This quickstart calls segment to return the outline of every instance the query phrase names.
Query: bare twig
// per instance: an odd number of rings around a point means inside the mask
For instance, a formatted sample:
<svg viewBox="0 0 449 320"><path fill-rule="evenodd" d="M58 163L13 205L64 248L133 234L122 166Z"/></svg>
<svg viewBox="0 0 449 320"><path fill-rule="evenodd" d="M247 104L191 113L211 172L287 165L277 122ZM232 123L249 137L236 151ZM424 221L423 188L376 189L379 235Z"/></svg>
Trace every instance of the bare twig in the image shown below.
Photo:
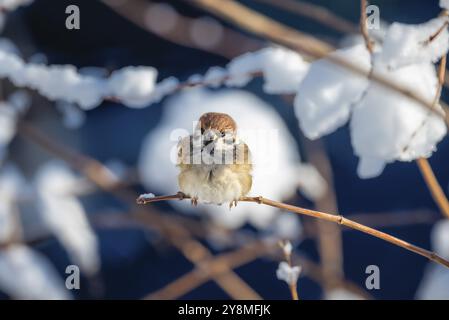
<svg viewBox="0 0 449 320"><path fill-rule="evenodd" d="M287 0L255 0L253 1L264 3L271 6L280 8L288 12L294 13L315 20L320 23L329 27L333 30L339 31L343 33L357 33L358 31L357 25L337 15L329 9L319 6L310 2L303 1Z"/></svg>
<svg viewBox="0 0 449 320"><path fill-rule="evenodd" d="M424 158L420 158L416 160L416 161L420 171L431 194L435 202L438 206L440 210L446 218L449 218L449 203L447 198L445 194L437 180L428 160Z"/></svg>
<svg viewBox="0 0 449 320"><path fill-rule="evenodd" d="M239 199L239 201L246 202L253 202L270 206L283 210L292 212L297 214L309 216L342 225L350 228L370 235L388 242L424 257L430 260L449 268L449 262L435 253L409 243L396 237L348 219L342 216L303 208L268 199L261 196L257 197L243 197ZM146 204L166 200L166 196L150 198L148 199L137 198L137 203L142 204ZM185 199L189 199L189 197L179 192L178 194L170 196L170 199L177 199L181 200Z"/></svg>
<svg viewBox="0 0 449 320"><path fill-rule="evenodd" d="M449 219L449 202L445 194L437 180L431 166L427 159L423 158L420 158L416 160L420 171L433 198L442 213ZM437 108L440 99L445 77L446 69L446 55L441 58L439 67L438 76L438 85L435 96L433 102L433 108ZM422 128L423 128L431 115L429 111L428 113L420 125L412 135L409 143L404 149L406 150L409 146L411 142ZM430 42L437 36L432 36ZM444 27L448 26L445 23Z"/></svg>
<svg viewBox="0 0 449 320"><path fill-rule="evenodd" d="M280 241L279 246L281 247L285 261L286 261L290 268L294 267L292 263L292 246L290 242L288 241ZM288 282L289 289L293 300L299 300L299 298L297 288L297 283L295 282Z"/></svg>
<svg viewBox="0 0 449 320"><path fill-rule="evenodd" d="M220 40L212 45L205 46L194 41L191 36L191 31L194 25L194 19L176 13L176 22L174 26L168 30L149 27L145 14L157 5L153 1L136 0L128 1L118 4L111 4L111 1L105 0L101 0L105 5L118 14L144 30L153 33L160 37L176 44L191 48L202 50L227 58L233 58L248 51L253 51L261 48L263 44L259 40L251 38L241 33L235 31L222 25L222 36Z"/></svg>
<svg viewBox="0 0 449 320"><path fill-rule="evenodd" d="M343 263L343 248L341 230L337 225L326 221L316 220L317 227L318 243L320 258L320 263L322 267L324 283L324 291L330 291L338 285L338 280L344 277ZM314 200L315 207L318 211L338 213L338 209L334 187L332 169L327 155L321 140L313 141L304 138L304 144L307 154L309 162L316 167L325 180L327 185L326 193L321 198Z"/></svg>
<svg viewBox="0 0 449 320"><path fill-rule="evenodd" d="M361 0L360 3L360 31L364 39L366 47L370 53L373 53L374 45L373 41L370 39L367 26L367 15L366 10L367 4L367 0Z"/></svg>
<svg viewBox="0 0 449 320"><path fill-rule="evenodd" d="M423 43L424 46L429 44L437 37L438 37L445 28L447 28L447 27L449 23L448 21L445 21L442 26Z"/></svg>

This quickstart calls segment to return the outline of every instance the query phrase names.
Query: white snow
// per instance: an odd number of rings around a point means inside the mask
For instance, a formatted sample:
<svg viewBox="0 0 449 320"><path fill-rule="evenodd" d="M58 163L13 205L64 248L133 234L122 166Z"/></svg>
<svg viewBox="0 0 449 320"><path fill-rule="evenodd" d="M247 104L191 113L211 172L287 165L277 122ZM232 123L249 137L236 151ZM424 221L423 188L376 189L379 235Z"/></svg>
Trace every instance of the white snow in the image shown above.
<svg viewBox="0 0 449 320"><path fill-rule="evenodd" d="M280 262L277 270L276 271L276 275L279 280L284 281L289 285L294 285L297 283L301 269L299 266L295 266L291 267L287 262L283 261L281 262Z"/></svg>
<svg viewBox="0 0 449 320"><path fill-rule="evenodd" d="M359 176L366 178L378 175L385 164L397 160L410 161L420 157L429 157L436 149L436 144L446 135L446 127L443 120L435 114L431 114L419 104L377 84L372 82L363 100L354 107L351 123L351 140L355 154L361 158L358 170ZM415 64L393 70L375 66L374 71L392 79L402 86L411 90L431 103L435 95L437 86L437 80L434 66L430 64Z"/></svg>
<svg viewBox="0 0 449 320"><path fill-rule="evenodd" d="M229 74L229 78L225 82L226 85L230 87L242 87L248 84L252 79L251 73L257 72L261 72L260 52L258 51L254 53L249 52L239 56L230 61L226 67Z"/></svg>
<svg viewBox="0 0 449 320"><path fill-rule="evenodd" d="M75 175L62 162L56 161L50 161L42 166L37 172L35 180L35 186L38 196L39 209L43 219L51 230L64 246L75 263L88 274L94 274L99 270L100 264L98 249L98 242L96 236L89 223L83 207L80 201L75 197L70 194L77 181Z"/></svg>
<svg viewBox="0 0 449 320"><path fill-rule="evenodd" d="M71 297L62 280L50 262L41 254L23 245L13 245L0 250L0 288L12 298L17 299L35 300L40 299L48 299L55 300L70 299Z"/></svg>
<svg viewBox="0 0 449 320"><path fill-rule="evenodd" d="M439 6L444 9L449 10L449 0L440 0L439 2Z"/></svg>
<svg viewBox="0 0 449 320"><path fill-rule="evenodd" d="M129 66L113 72L108 83L109 88L116 98L120 99L125 104L130 107L134 107L139 108L147 106L148 102L151 98L154 89L157 76L157 69L150 67L139 67Z"/></svg>
<svg viewBox="0 0 449 320"><path fill-rule="evenodd" d="M383 44L382 52L379 58L379 62L391 68L396 68L416 63L421 63L430 62L434 63L439 60L442 56L446 54L449 48L449 32L447 26L431 41L429 42L430 37L438 32L439 29L447 23L449 17L439 17L419 25L409 25L398 23L393 23L388 29Z"/></svg>
<svg viewBox="0 0 449 320"><path fill-rule="evenodd" d="M161 100L165 96L171 94L178 89L179 81L172 76L156 84L158 72L155 68L146 66L129 66L113 71L109 78L104 73L104 69L95 67L83 68L78 70L72 65L46 65L42 63L25 62L12 48L13 44L6 41L0 48L0 78L9 78L17 87L28 87L51 100L59 100L79 105L82 109L89 110L99 105L103 99L112 98L132 108L143 108ZM264 79L264 90L268 93L278 94L294 93L302 79L307 72L309 65L298 53L280 47L268 47L253 53L246 53L232 60L225 69L218 67L211 67L204 77L200 75L192 75L187 82L204 82L212 87L217 87L224 82L228 86L244 86L251 80L254 72L262 72Z"/></svg>
<svg viewBox="0 0 449 320"><path fill-rule="evenodd" d="M233 87L240 87L246 85L252 78L251 73L262 72L264 77L264 91L271 94L282 94L295 93L309 68L309 64L303 60L299 54L293 51L280 47L268 47L252 53L246 53L232 60L227 66L227 68L230 78L226 80L226 85Z"/></svg>
<svg viewBox="0 0 449 320"><path fill-rule="evenodd" d="M72 65L47 65L36 63L26 63L18 55L7 50L0 50L0 77L10 79L17 87L28 87L36 90L42 95L51 100L63 100L69 103L75 103L85 110L91 109L99 105L103 99L110 97L120 99L122 103L130 107L139 108L147 106L152 103L160 100L163 96L172 92L177 84L177 79L169 78L156 85L157 70L151 67L137 66L130 66L114 71L108 79L86 70L79 71Z"/></svg>
<svg viewBox="0 0 449 320"><path fill-rule="evenodd" d="M304 165L300 161L300 157L296 143L282 120L273 108L255 96L247 92L235 90L226 90L214 93L204 89L189 89L169 99L163 106L164 114L159 125L148 134L143 143L138 166L140 178L147 190L155 191L161 194L175 193L179 191L177 183L177 177L179 170L175 165L177 152L176 148L179 138L189 135L194 129L195 123L204 112L225 112L234 118L238 126L238 133L241 140L248 144L251 151L254 164L252 195L260 195L277 200L281 200L293 195L297 187L304 184L317 185L319 190L326 188L320 184L324 181L316 178L312 175L306 177L298 175ZM226 205L221 206L207 205L198 207L195 211L203 210L213 217L215 222L230 228L237 228L243 225L247 221L260 228L268 228L280 211L268 206L261 206L251 203L240 203L230 211ZM193 210L190 204L186 201L175 201L170 204L185 210Z"/></svg>
<svg viewBox="0 0 449 320"><path fill-rule="evenodd" d="M204 77L204 82L209 86L215 88L219 87L222 83L224 78L228 75L227 70L221 67L215 66L210 68L209 68Z"/></svg>
<svg viewBox="0 0 449 320"><path fill-rule="evenodd" d="M265 83L263 87L265 92L272 94L285 94L296 93L301 82L309 69L309 64L296 52L279 47L272 47L261 50L261 58L262 68Z"/></svg>
<svg viewBox="0 0 449 320"><path fill-rule="evenodd" d="M431 237L432 249L444 258L449 260L449 220L444 220L440 221L434 225L431 233Z"/></svg>
<svg viewBox="0 0 449 320"><path fill-rule="evenodd" d="M139 198L144 199L151 199L155 197L156 196L152 193L144 193L146 194L141 194L139 197Z"/></svg>
<svg viewBox="0 0 449 320"><path fill-rule="evenodd" d="M436 145L446 134L446 127L443 120L420 104L396 92L367 79L345 70L331 63L326 58L312 63L309 71L302 82L295 98L295 112L302 130L308 138L315 139L333 132L350 119L351 139L354 152L359 158L358 175L362 178L372 178L381 174L386 164L395 161L411 161L420 157L429 157L436 149ZM390 80L420 96L431 105L436 94L437 86L436 70L432 63L436 62L441 56L447 53L449 45L449 34L446 27L430 42L425 42L444 25L448 18L441 17L419 25L406 25L395 23L389 27L382 47L378 46L373 56L373 73ZM363 43L352 47L334 51L333 55L358 65L367 72L370 68L370 56ZM442 107L437 106L438 111L443 113Z"/></svg>
<svg viewBox="0 0 449 320"><path fill-rule="evenodd" d="M284 211L274 218L269 228L269 230L275 237L279 239L296 240L301 236L303 231L303 227L297 215L288 211Z"/></svg>
<svg viewBox="0 0 449 320"><path fill-rule="evenodd" d="M300 126L305 135L311 139L315 139L332 132L347 122L349 118L352 104L358 100L368 85L368 80L336 65L326 59L322 59L312 63L309 71L300 85L295 98L294 105L295 113L299 121ZM347 60L359 66L363 69L368 72L370 67L370 57L365 45L361 44L350 48L342 49L336 51L331 54L332 56Z"/></svg>
<svg viewBox="0 0 449 320"><path fill-rule="evenodd" d="M166 96L171 94L176 91L177 88L179 84L179 80L177 78L173 77L168 77L161 81L162 82L157 83L149 100L146 105L150 105L152 103L156 103Z"/></svg>

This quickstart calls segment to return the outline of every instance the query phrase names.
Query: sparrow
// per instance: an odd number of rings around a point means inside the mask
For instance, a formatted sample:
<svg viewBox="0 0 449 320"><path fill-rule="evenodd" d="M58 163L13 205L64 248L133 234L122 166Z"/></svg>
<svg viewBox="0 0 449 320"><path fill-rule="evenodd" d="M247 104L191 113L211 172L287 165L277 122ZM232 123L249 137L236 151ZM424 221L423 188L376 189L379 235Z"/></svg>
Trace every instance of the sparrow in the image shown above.
<svg viewBox="0 0 449 320"><path fill-rule="evenodd" d="M178 182L181 193L191 198L192 205L196 206L199 201L221 205L229 202L229 208L236 206L239 199L248 194L252 185L252 167L249 147L238 138L236 133L237 127L233 118L224 113L209 112L204 114L200 118L193 134L180 140L178 144L178 159L177 164L180 169L178 177Z"/></svg>

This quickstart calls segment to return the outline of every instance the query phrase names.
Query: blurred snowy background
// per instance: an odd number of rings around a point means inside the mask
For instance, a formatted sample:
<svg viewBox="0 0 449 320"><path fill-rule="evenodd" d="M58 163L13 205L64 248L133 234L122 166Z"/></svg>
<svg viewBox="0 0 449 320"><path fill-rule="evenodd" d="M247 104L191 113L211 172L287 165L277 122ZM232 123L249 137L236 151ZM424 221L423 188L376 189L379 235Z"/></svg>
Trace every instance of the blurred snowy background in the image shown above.
<svg viewBox="0 0 449 320"><path fill-rule="evenodd" d="M301 299L398 299L449 298L449 272L419 256L361 233L252 203L241 203L234 209L203 204L193 209L188 202L165 202L143 207L134 206L138 193L172 194L177 192L176 169L169 156L178 136L174 129L192 130L192 123L205 111L229 112L243 132L276 129L279 142L258 158L255 163L267 161L266 155L277 161L274 171L255 165L252 194L327 212L335 212L434 251L449 259L449 225L435 205L414 162L396 162L431 154L437 142L438 149L429 160L447 195L449 179L449 146L444 125L432 118L425 139L411 143L409 155L398 156L395 149L381 150L387 140L403 148L402 139L394 140L395 129L375 117L379 113L352 113L351 126L347 123L350 113L345 90L340 97L322 94L318 98L310 87L319 84L325 89L347 76L336 68L324 76L326 62L310 66L299 55L275 46L201 10L185 1L107 0L102 1L0 0L1 25L0 52L1 98L0 119L0 298L75 298L179 298L196 299L243 298L290 299L289 289L275 275L282 253L276 241L288 238L293 244L293 262L302 267L297 289ZM348 57L369 65L358 30L359 2L351 0L331 1L309 1L348 20L337 29L263 0L240 0L242 4L340 48L350 47ZM390 22L418 24L435 18L441 10L437 1L372 0L380 9L382 29L372 36L383 37ZM213 255L233 266L233 270L211 277L188 272ZM421 66L427 76L409 81L431 96L436 79L429 64ZM80 290L65 289L66 267L72 264L78 265L82 273ZM82 17L79 31L65 28L67 5L78 5ZM366 266L380 266L380 290L365 290ZM366 108L377 104L387 112L388 97L375 87L366 95ZM314 98L324 106L340 108L335 112L314 113ZM178 89L184 81L209 83L207 87ZM346 84L353 92L368 84L358 78ZM425 60L432 52L447 52L446 44L415 58ZM417 112L405 115L419 124L422 115ZM385 50L383 58L397 64L392 53ZM408 80L415 70L409 69L399 76ZM365 124L382 123L371 131ZM302 80L301 95L293 96ZM393 109L391 118L404 116ZM290 0L285 3L307 3L299 0ZM49 68L45 65L72 65ZM219 79L227 75L224 86Z"/></svg>

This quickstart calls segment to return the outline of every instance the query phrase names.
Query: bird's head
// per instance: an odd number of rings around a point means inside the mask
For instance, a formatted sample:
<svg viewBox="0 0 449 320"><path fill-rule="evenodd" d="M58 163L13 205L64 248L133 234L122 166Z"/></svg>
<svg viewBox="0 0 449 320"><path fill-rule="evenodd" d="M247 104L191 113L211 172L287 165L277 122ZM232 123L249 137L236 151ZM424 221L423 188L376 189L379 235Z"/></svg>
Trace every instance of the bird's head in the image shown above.
<svg viewBox="0 0 449 320"><path fill-rule="evenodd" d="M209 112L202 115L199 120L198 126L196 131L201 138L201 151L211 155L213 155L218 152L221 154L225 152L232 152L234 144L236 140L236 124L232 117L224 113Z"/></svg>
<svg viewBox="0 0 449 320"><path fill-rule="evenodd" d="M198 127L205 145L206 145L212 142L216 142L217 140L226 137L234 137L236 130L236 124L232 117L224 113L209 112L202 115L199 120Z"/></svg>

